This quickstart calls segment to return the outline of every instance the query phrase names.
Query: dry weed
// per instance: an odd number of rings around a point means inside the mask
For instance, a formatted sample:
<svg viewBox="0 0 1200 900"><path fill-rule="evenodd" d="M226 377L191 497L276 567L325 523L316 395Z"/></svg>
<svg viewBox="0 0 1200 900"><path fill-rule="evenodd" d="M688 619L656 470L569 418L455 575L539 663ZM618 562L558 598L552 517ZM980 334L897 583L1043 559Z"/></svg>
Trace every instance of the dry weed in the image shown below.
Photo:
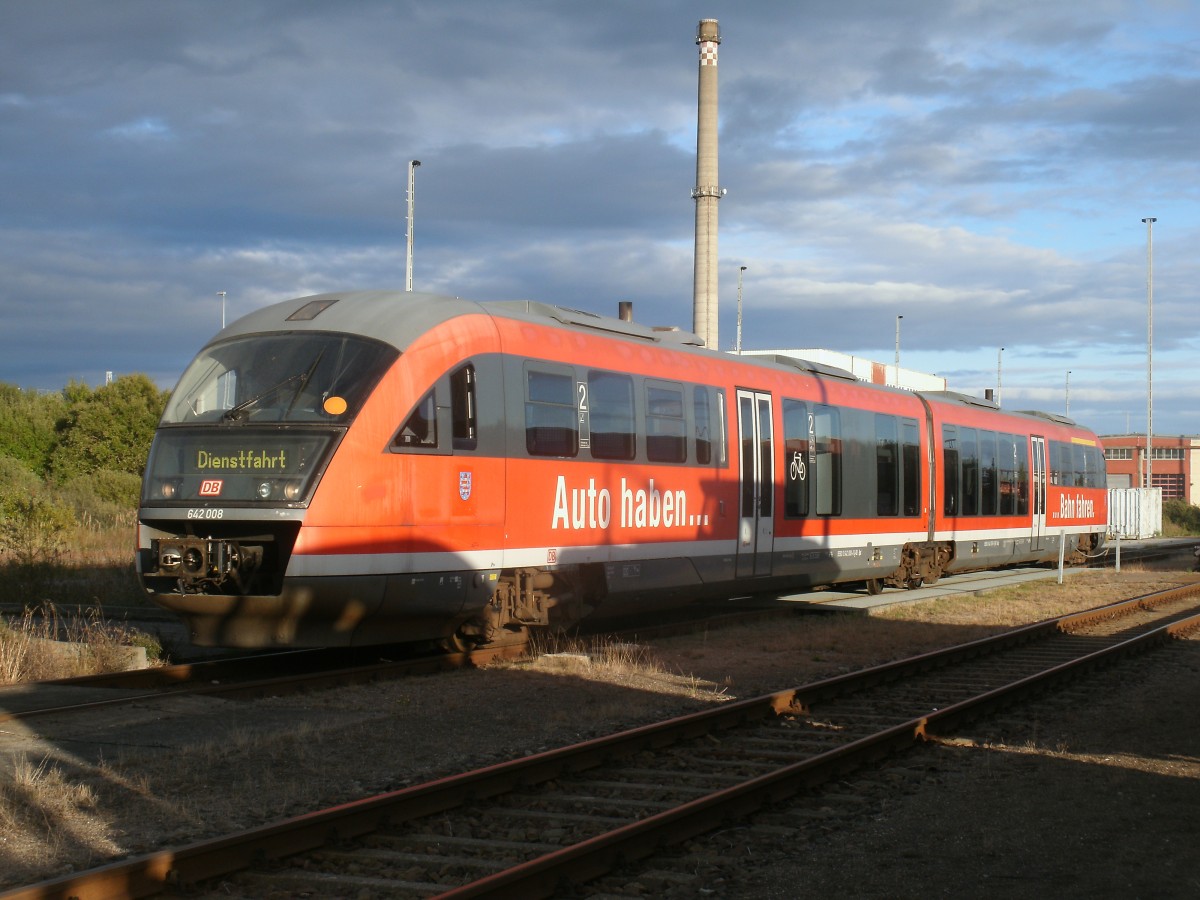
<svg viewBox="0 0 1200 900"><path fill-rule="evenodd" d="M7 684L28 681L41 681L123 670L128 667L128 646L145 647L147 657L153 664L161 654L161 647L150 637L133 629L105 621L98 610L90 609L71 614L62 612L51 603L34 609L26 609L20 618L8 623L0 621L0 683Z"/></svg>

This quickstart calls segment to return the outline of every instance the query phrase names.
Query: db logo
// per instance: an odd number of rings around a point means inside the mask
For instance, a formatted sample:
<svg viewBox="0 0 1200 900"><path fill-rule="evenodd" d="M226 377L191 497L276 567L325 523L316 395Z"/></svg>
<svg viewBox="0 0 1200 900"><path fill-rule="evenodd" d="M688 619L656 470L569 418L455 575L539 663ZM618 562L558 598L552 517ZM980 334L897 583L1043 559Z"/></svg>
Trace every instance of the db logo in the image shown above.
<svg viewBox="0 0 1200 900"><path fill-rule="evenodd" d="M223 484L223 480L219 479L202 480L199 490L199 496L206 497L212 497L219 496L221 492Z"/></svg>

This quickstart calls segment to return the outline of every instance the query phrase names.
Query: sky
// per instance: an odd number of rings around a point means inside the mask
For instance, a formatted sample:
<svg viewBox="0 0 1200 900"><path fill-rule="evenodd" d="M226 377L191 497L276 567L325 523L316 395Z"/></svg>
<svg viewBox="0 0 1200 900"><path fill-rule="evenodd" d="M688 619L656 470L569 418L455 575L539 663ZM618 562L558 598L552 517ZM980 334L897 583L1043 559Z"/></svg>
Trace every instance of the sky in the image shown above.
<svg viewBox="0 0 1200 900"><path fill-rule="evenodd" d="M197 350L228 320L276 301L325 291L404 287L408 162L415 158L413 288L481 300L530 299L611 315L628 299L639 322L691 329L696 166L697 21L719 19L720 347L735 346L737 279L742 265L743 348L824 348L892 363L899 320L902 366L946 377L949 389L978 396L999 384L1003 407L1064 413L1104 434L1146 431L1151 320L1153 433L1200 434L1200 253L1200 4L1191 0L839 0L610 0L584 3L567 0L0 0L0 381L41 390L139 371L169 389Z"/></svg>

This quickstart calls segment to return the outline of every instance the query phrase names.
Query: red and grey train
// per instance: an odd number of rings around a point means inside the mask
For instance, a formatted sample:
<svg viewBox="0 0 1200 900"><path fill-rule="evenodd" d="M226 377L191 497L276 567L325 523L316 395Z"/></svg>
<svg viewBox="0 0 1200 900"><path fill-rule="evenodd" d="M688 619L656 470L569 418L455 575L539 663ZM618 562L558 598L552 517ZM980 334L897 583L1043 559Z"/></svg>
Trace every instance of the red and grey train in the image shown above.
<svg viewBox="0 0 1200 900"><path fill-rule="evenodd" d="M783 357L744 356L706 350L693 335L526 301L482 303L412 292L356 292L299 298L270 306L232 323L198 353L171 396L150 452L139 513L138 574L151 600L182 615L196 644L247 647L345 645L435 640L482 644L531 627L567 627L585 617L692 601L855 582L871 591L933 582L944 573L1057 560L1060 549L1076 562L1101 544L1107 523L1103 451L1094 434L1057 415L1003 412L990 402L948 393L914 392L864 384L843 371Z"/></svg>

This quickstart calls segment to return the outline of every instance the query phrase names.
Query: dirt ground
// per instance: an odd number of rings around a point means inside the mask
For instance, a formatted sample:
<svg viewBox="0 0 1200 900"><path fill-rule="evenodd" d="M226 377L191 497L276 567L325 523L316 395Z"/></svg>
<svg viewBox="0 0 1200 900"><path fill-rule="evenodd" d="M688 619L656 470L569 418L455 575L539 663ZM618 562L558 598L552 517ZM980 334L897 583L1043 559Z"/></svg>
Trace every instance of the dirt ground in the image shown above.
<svg viewBox="0 0 1200 900"><path fill-rule="evenodd" d="M1 725L0 753L13 775L0 782L0 886L12 886L106 861L229 831L733 699L748 697L1103 601L1100 575L1057 586L1051 580L1015 590L893 608L886 616L809 615L653 642L653 647L603 647L584 663L552 657L518 665L252 701L199 698L148 701L119 711ZM758 897L826 896L1191 897L1200 895L1193 855L1200 837L1200 643L1192 639L1139 663L1091 676L1095 680L1042 700L1037 718L990 719L975 730L914 751L889 771L867 781L853 815L832 801L790 829L734 828L712 840L734 842L741 861L729 878L717 877L695 896ZM1196 578L1186 573L1146 573L1103 578L1113 595L1142 593Z"/></svg>

